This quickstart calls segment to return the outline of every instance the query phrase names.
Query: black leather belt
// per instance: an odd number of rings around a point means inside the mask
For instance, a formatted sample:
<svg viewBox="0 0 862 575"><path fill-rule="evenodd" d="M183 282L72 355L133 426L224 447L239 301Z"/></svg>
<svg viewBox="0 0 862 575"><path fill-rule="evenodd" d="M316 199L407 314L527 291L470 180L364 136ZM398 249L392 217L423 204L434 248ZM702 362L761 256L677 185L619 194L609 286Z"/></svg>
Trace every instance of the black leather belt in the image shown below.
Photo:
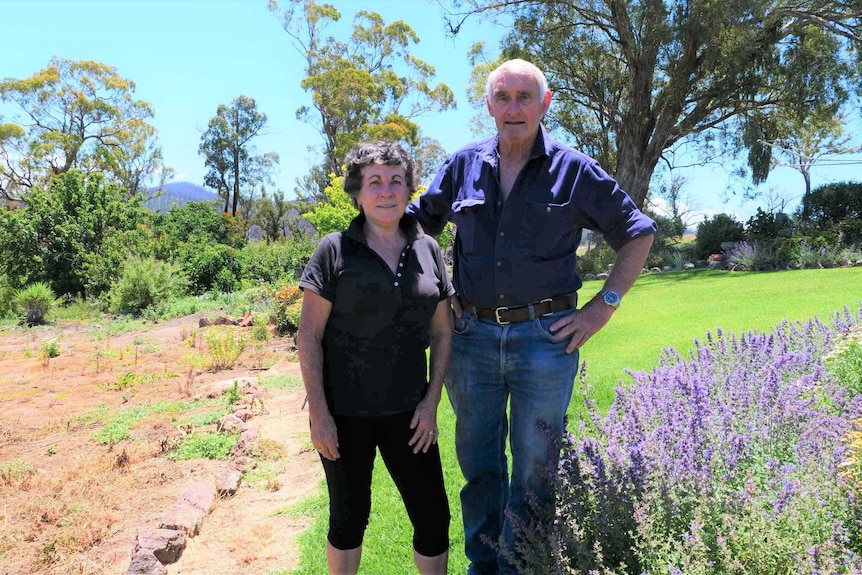
<svg viewBox="0 0 862 575"><path fill-rule="evenodd" d="M535 318L549 315L561 311L577 307L577 293L549 298L522 306L504 306L496 308L488 308L476 307L462 298L459 298L463 309L470 312L483 319L489 319L501 325L527 321Z"/></svg>

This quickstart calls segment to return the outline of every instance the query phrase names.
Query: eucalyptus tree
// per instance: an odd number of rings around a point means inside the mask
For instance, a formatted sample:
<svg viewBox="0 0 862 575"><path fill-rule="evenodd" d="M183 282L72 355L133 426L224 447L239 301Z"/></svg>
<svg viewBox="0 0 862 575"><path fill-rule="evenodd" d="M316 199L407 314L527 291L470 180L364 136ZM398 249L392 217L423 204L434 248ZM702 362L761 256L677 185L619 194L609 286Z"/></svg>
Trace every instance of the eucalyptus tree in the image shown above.
<svg viewBox="0 0 862 575"><path fill-rule="evenodd" d="M434 84L435 67L410 54L411 47L420 41L416 32L402 20L387 24L379 14L363 10L355 13L351 35L344 41L325 35L327 27L341 20L341 13L330 4L319 4L311 0L286 0L284 12L275 0L270 0L269 9L281 18L283 27L292 40L294 48L304 57L304 78L300 86L311 93L312 104L297 109L297 118L314 126L323 137L323 161L315 176L304 183L305 188L314 183L322 184L320 174L342 176L344 154L358 141L366 139L385 139L403 142L409 148L418 147L422 137L415 119L422 115L454 108L455 102L451 89L443 83Z"/></svg>
<svg viewBox="0 0 862 575"><path fill-rule="evenodd" d="M239 205L243 198L250 202L256 186L270 181L273 168L279 161L278 154L271 152L254 156L255 149L252 140L261 134L267 123L267 116L258 110L256 101L250 97L242 95L233 100L230 105L219 105L215 116L209 120L207 129L202 135L198 153L203 156L208 170L205 175L204 184L216 190L224 200L224 212L236 216Z"/></svg>
<svg viewBox="0 0 862 575"><path fill-rule="evenodd" d="M755 182L763 180L770 169L772 148L762 143L773 139L775 114L787 109L805 109L810 117L831 118L853 88L854 56L860 45L860 19L862 4L859 0L686 0L437 0L447 9L450 26L455 33L467 17L498 18L512 27L502 42L504 56L528 58L545 71L556 99L547 118L548 126L565 132L567 140L597 158L629 192L638 205L643 206L654 169L665 151L686 140L700 143L705 154L748 151L748 166Z"/></svg>
<svg viewBox="0 0 862 575"><path fill-rule="evenodd" d="M134 194L146 187L146 180L163 168L154 128L147 121L154 116L150 103L134 98L135 83L120 76L115 67L89 60L76 61L53 58L46 67L27 79L6 78L0 81L0 100L10 104L15 111L8 121L0 126L0 159L3 163L0 187L9 190L13 185L26 190L36 184L47 185L50 178L76 168L86 173L98 171L127 187L127 193Z"/></svg>

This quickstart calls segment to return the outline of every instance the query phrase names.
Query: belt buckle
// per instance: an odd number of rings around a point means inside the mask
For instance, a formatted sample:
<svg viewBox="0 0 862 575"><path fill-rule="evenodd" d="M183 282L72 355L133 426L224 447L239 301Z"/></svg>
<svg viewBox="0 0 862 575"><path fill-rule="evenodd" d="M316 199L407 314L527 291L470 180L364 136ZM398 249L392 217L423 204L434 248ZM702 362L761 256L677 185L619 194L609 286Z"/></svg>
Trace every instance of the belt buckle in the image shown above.
<svg viewBox="0 0 862 575"><path fill-rule="evenodd" d="M544 303L551 303L553 302L553 298L545 298L534 305L540 305ZM553 310L550 311L541 315L540 317L546 317L551 315L554 313Z"/></svg>
<svg viewBox="0 0 862 575"><path fill-rule="evenodd" d="M500 325L506 325L512 322L503 321L500 316L501 311L505 312L509 310L509 306L504 306L495 308L495 321Z"/></svg>

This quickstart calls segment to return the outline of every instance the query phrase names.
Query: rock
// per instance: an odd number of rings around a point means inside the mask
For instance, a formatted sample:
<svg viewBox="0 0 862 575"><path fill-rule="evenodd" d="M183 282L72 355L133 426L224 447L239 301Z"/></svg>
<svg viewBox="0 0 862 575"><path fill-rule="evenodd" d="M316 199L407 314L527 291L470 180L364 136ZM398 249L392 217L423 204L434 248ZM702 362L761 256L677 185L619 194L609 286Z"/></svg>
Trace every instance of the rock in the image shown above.
<svg viewBox="0 0 862 575"><path fill-rule="evenodd" d="M160 561L155 556L151 550L143 550L134 552L130 564L124 575L168 575L168 571Z"/></svg>
<svg viewBox="0 0 862 575"><path fill-rule="evenodd" d="M238 490L242 480L242 473L235 469L225 468L216 475L216 489L219 496L223 498L235 495Z"/></svg>
<svg viewBox="0 0 862 575"><path fill-rule="evenodd" d="M172 564L179 560L185 548L187 539L185 532L171 529L156 529L139 532L136 538L134 550L135 555L148 551L152 553L157 560L162 564Z"/></svg>
<svg viewBox="0 0 862 575"><path fill-rule="evenodd" d="M202 510L188 504L181 505L177 504L165 513L159 525L160 529L182 531L190 537L193 537L200 533L200 529L202 525L205 514Z"/></svg>

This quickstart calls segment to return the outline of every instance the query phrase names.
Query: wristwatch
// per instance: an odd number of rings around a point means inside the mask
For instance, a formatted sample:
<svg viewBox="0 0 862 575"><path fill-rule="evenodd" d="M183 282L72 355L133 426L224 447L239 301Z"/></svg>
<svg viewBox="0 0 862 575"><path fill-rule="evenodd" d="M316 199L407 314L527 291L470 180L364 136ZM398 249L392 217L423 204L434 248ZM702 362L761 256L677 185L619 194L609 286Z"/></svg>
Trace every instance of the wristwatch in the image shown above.
<svg viewBox="0 0 862 575"><path fill-rule="evenodd" d="M621 300L621 296L615 291L602 289L604 290L599 291L597 295L601 296L605 304L615 309L619 309Z"/></svg>

